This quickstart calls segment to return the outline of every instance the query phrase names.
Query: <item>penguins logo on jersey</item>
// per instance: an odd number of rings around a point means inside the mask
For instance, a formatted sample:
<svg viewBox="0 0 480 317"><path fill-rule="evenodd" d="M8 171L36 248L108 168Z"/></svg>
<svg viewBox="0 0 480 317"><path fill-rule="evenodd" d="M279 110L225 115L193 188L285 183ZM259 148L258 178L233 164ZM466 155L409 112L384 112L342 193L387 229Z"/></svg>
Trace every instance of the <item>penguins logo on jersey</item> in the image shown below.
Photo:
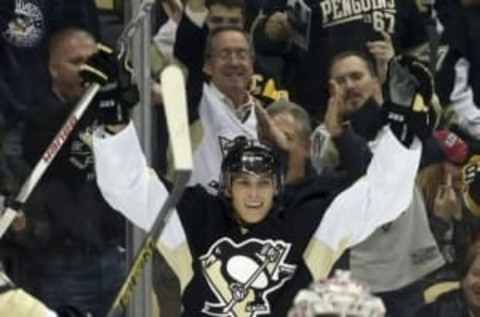
<svg viewBox="0 0 480 317"><path fill-rule="evenodd" d="M216 241L210 248L208 252L200 257L203 273L218 302L206 302L202 312L211 316L234 317L252 317L266 315L271 313L271 307L267 296L283 286L285 282L291 279L296 269L296 265L286 264L285 260L290 252L291 244L280 240L263 240L252 238L237 244L229 238L224 237Z"/></svg>
<svg viewBox="0 0 480 317"><path fill-rule="evenodd" d="M87 180L91 180L95 178L94 165L94 159L92 149L92 135L96 125L93 125L79 131L78 136L73 137L70 149L69 158L70 163L74 166L80 171L85 174Z"/></svg>
<svg viewBox="0 0 480 317"><path fill-rule="evenodd" d="M39 6L32 1L31 2L20 0L16 0L15 9L15 18L9 22L7 30L3 34L4 38L13 45L19 47L33 47L40 41L44 34L45 30L45 18Z"/></svg>

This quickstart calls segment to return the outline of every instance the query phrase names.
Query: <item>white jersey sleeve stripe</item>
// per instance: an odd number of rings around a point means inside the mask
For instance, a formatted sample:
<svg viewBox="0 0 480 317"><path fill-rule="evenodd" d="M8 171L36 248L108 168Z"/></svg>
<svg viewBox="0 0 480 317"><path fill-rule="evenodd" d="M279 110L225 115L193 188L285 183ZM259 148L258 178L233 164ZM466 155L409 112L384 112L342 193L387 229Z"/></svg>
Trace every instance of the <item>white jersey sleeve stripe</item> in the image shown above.
<svg viewBox="0 0 480 317"><path fill-rule="evenodd" d="M95 133L93 141L97 179L100 189L107 202L137 226L146 231L150 230L156 217L168 195L166 188L155 173L147 167L145 158L141 149L133 124L131 124L122 131L116 135L101 139L100 133ZM171 215L164 230L155 244L179 279L183 290L193 275L190 252L183 227L175 210Z"/></svg>

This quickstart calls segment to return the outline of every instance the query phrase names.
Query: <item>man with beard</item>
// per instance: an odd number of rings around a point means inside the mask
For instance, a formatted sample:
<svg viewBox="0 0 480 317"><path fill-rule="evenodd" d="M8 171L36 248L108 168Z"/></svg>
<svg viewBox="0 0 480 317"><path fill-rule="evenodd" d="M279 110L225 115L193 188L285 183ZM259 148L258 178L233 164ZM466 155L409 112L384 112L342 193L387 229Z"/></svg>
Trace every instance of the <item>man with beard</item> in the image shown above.
<svg viewBox="0 0 480 317"><path fill-rule="evenodd" d="M382 115L381 106L383 102L383 97L381 89L381 83L376 74L376 70L372 61L368 56L360 52L354 51L346 51L334 57L331 65L329 74L331 79L344 89L345 93L345 106L342 112L343 119L348 121L355 132L368 140L372 140L376 135L382 124L383 119ZM313 132L314 148L318 150L313 152L314 157L312 162L319 173L322 168L319 164L323 157L321 151L324 146L317 144L320 140L323 142L335 137L335 131L341 131L341 127L334 129L328 129L329 133L324 133L326 130L325 125L329 124L329 116L326 115L324 123ZM327 107L327 114L330 114ZM392 53L390 58L394 57Z"/></svg>
<svg viewBox="0 0 480 317"><path fill-rule="evenodd" d="M420 193L416 188L411 204L402 215L392 222L378 229L362 243L352 248L345 260L354 277L368 284L372 292L383 299L389 316L413 316L417 309L423 305L423 295L422 278L443 266L445 262L440 252L430 229L425 207ZM338 134L349 127L362 139L365 145L347 155L341 155L337 162L324 163L326 150L314 152L313 165L321 172L328 172L324 165L328 166L337 173L351 165L353 160L364 166L369 159L367 143L373 141L381 126L384 115L382 109L383 99L380 81L376 74L374 65L367 56L358 52L344 52L334 57L330 72L330 78L344 88L346 97L345 108L339 111L342 117L341 124L331 118L338 116L328 107L324 122L330 135L324 135L324 127L317 128L313 139L330 138L337 144ZM424 148L422 160L423 165L442 158L443 154L439 145L433 138L429 137L423 140ZM424 99L431 99L432 87L430 93ZM431 80L424 84L431 85ZM322 147L314 144L317 148Z"/></svg>
<svg viewBox="0 0 480 317"><path fill-rule="evenodd" d="M332 58L340 53L353 50L367 52L371 52L370 44L386 40L382 33L388 33L397 52L403 53L425 43L427 39L424 26L424 20L420 14L414 0L391 0L387 1L369 0L349 0L345 1L329 0L314 1L310 0L301 1L311 12L309 45L306 50L300 50L296 45L292 45L292 18L284 11L288 4L294 1L276 0L265 1L264 7L269 7L265 10L266 18L260 20L254 32L255 49L260 53L268 49L267 55L283 56L286 63L285 83L292 100L304 106L314 118L321 119L325 113L328 99L328 68L332 63Z"/></svg>

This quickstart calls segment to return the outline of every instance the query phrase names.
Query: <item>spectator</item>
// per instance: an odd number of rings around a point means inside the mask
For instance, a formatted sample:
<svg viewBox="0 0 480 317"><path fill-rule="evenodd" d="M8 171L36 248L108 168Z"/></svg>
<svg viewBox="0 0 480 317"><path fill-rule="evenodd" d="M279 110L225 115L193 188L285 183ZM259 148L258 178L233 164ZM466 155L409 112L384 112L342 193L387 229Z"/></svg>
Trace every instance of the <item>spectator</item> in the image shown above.
<svg viewBox="0 0 480 317"><path fill-rule="evenodd" d="M480 2L465 0L459 1L449 0L436 2L436 7L438 12L440 24L443 30L442 39L444 45L439 52L439 70L437 75L438 91L441 103L452 108L457 117L456 122L462 131L471 138L480 139L480 112L479 108L480 100L480 87L478 77L480 70L480 23Z"/></svg>
<svg viewBox="0 0 480 317"><path fill-rule="evenodd" d="M435 132L435 136L444 149L445 159L438 163L427 167L419 173L419 177L418 181L423 195L429 216L432 231L445 259L448 264L448 268L450 275L455 277L458 273L461 265L461 262L465 255L467 245L466 235L469 235L468 224L469 218L463 211L462 194L462 166L466 161L469 154L468 145L454 133L447 130L440 130Z"/></svg>
<svg viewBox="0 0 480 317"><path fill-rule="evenodd" d="M412 203L397 219L377 230L366 240L351 249L345 262L355 278L369 285L370 289L384 301L389 316L413 316L418 308L423 305L423 278L443 266L444 261L431 232L423 200L419 190L415 188ZM355 151L353 147L347 155L345 149L339 148L340 154L335 164L330 165L336 173L346 170L357 174L362 172L370 157L368 143L375 138L384 119L384 114L381 107L384 98L379 88L380 84L373 65L365 55L358 52L344 52L334 57L330 72L331 78L345 88L346 98L344 119L340 120L341 124L332 121L333 113L329 107L325 119L325 124L329 132L326 137L335 140L335 146L339 143L336 139L336 131L345 129L347 125L363 140L363 144L359 141ZM423 141L424 145L423 159L424 163L430 160L429 156L437 156L441 154L440 146L430 138ZM352 170L353 164L361 165ZM432 96L425 96L424 100L429 100ZM322 167L322 161L314 165ZM348 125L343 122L348 119ZM317 129L317 134L322 130ZM369 144L374 147L374 143Z"/></svg>
<svg viewBox="0 0 480 317"><path fill-rule="evenodd" d="M46 65L46 50L49 34L58 27L61 22L61 15L57 0L51 1L28 1L5 0L0 5L2 17L2 23L0 41L0 120L3 124L1 129L4 135L1 142L2 146L2 172L3 177L2 186L4 191L13 192L19 189L21 183L26 177L29 169L23 158L23 153L21 145L21 137L27 112L36 103L32 91L42 86L46 89L48 80Z"/></svg>
<svg viewBox="0 0 480 317"><path fill-rule="evenodd" d="M2 15L0 43L0 120L3 124L4 138L0 142L2 149L3 169L0 173L5 175L2 185L4 191L13 192L17 191L29 172L29 168L24 159L21 141L26 117L38 101L33 92L43 89L47 91L49 87L49 78L47 66L47 48L50 35L59 29L71 25L81 25L87 28L91 27L98 33L98 21L93 0L70 1L58 0L4 0L0 5Z"/></svg>
<svg viewBox="0 0 480 317"><path fill-rule="evenodd" d="M41 182L31 196L25 208L26 222L25 230L17 230L13 237L20 248L21 256L29 260L21 263L23 279L16 282L54 309L69 304L77 307L84 313L90 313L94 316L105 316L125 276L124 228L125 222L108 205L103 199L95 182L95 174L93 168L93 155L89 146L88 136L95 123L92 118L95 109L91 108L78 123L70 138L63 146ZM52 79L52 86L49 93L38 98L39 104L27 125L25 144L26 155L31 163L39 160L43 152L67 117L72 108L84 93L86 88L79 74L82 64L98 50L93 35L79 29L66 28L53 35L49 48L49 69ZM109 94L104 92L97 98L105 98Z"/></svg>
<svg viewBox="0 0 480 317"><path fill-rule="evenodd" d="M423 20L418 11L414 1L408 0L400 0L385 2L380 2L371 0L358 2L314 1L303 1L311 11L309 45L307 50L299 50L292 43L292 22L286 12L278 11L286 8L287 1L272 0L266 2L265 7L270 8L266 13L266 18L259 22L257 27L254 31L254 41L256 50L261 54L268 49L267 55L282 55L286 60L286 86L292 96L292 100L299 103L306 108L313 118L320 120L325 113L327 102L328 67L332 62L332 58L341 52L353 50L373 53L385 39L384 33L388 33L391 37L397 53L403 53L416 47L425 42L426 38Z"/></svg>
<svg viewBox="0 0 480 317"><path fill-rule="evenodd" d="M383 125L383 115L381 109L381 105L383 102L383 96L381 92L381 84L376 74L375 67L367 55L356 51L346 51L334 57L330 70L329 75L331 79L344 88L346 96L345 108L342 112L342 119L349 123L354 131L368 141L373 140L376 136L379 130ZM331 140L335 135L335 131L341 130L342 126L334 126L332 129L327 127L329 123L329 117L325 117L325 121L314 130L312 137L312 163L318 174L326 169L330 170L337 169L340 163L338 157L338 152ZM355 156L359 159L362 155L358 152ZM334 136L330 133L333 130Z"/></svg>
<svg viewBox="0 0 480 317"><path fill-rule="evenodd" d="M174 51L175 57L186 66L189 72L189 90L199 91L203 83L207 79L209 75L203 73L203 66L205 63L205 56L201 54L205 51L207 37L208 33L218 28L231 27L245 29L245 0L190 0L185 7L184 13L177 29ZM250 92L258 98L263 99L268 102L278 99L279 97L288 95L285 91L279 90L282 88L280 79L259 64L254 64L255 60L253 59L255 74L250 80L249 85Z"/></svg>
<svg viewBox="0 0 480 317"><path fill-rule="evenodd" d="M309 114L300 106L284 99L281 99L269 105L266 111L259 107L256 109L259 116L260 124L259 124L261 139L265 142L271 142L288 154L287 161L284 165L288 166L285 178L285 183L294 185L299 183L303 183L304 179L311 174L310 159L309 161L310 135L312 131ZM271 129L276 129L277 133L268 132L269 125Z"/></svg>
<svg viewBox="0 0 480 317"><path fill-rule="evenodd" d="M205 78L202 69L205 62L203 52L205 52L206 40L209 32L219 27L234 27L242 29L244 24L243 9L244 2L241 0L221 1L223 0L209 2L207 7L204 1L201 0L197 1L188 1L184 7L184 10L177 29L174 47L174 56L187 67L189 74L189 85L195 85L191 89L200 90Z"/></svg>
<svg viewBox="0 0 480 317"><path fill-rule="evenodd" d="M193 142L196 147L194 153L194 169L189 183L193 185L200 184L212 191L215 190L208 185L213 181L218 181L222 157L222 153L219 146L221 137L231 139L237 136L242 135L250 139L257 139L257 118L254 109L258 102L248 91L248 84L253 73L253 54L246 34L239 29L221 28L210 33L205 53L206 58L204 68L205 72L211 77L210 83L203 86L202 95L198 109L191 109L190 116L199 120L193 122L192 129Z"/></svg>
<svg viewBox="0 0 480 317"><path fill-rule="evenodd" d="M428 316L435 317L444 317L457 316L466 317L471 316L475 317L480 316L480 308L477 291L476 291L478 283L478 275L476 273L480 267L479 246L478 242L476 242L469 247L467 255L465 259L461 276L461 288L443 294L432 303L426 306L418 312L417 316L420 317Z"/></svg>

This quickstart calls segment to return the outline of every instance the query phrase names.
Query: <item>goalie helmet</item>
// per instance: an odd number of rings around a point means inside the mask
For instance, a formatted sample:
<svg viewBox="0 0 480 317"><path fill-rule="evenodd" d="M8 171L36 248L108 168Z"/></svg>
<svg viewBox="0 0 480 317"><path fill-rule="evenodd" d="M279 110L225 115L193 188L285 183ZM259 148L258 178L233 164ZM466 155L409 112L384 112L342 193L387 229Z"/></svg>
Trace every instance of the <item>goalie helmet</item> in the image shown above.
<svg viewBox="0 0 480 317"><path fill-rule="evenodd" d="M313 283L308 289L302 290L298 293L294 301L294 305L289 312L288 317L319 317L323 316L334 317L384 317L386 311L383 303L380 298L372 296L367 287L351 279L350 272L346 271L337 270L334 277Z"/></svg>
<svg viewBox="0 0 480 317"><path fill-rule="evenodd" d="M257 141L248 139L245 137L236 137L233 141L223 140L224 143L221 146L224 156L221 167L221 172L219 188L219 193L224 196L226 187L230 185L232 180L232 175L239 173L245 173L254 175L271 174L275 181L279 193L283 184L282 179L281 164L271 148Z"/></svg>

